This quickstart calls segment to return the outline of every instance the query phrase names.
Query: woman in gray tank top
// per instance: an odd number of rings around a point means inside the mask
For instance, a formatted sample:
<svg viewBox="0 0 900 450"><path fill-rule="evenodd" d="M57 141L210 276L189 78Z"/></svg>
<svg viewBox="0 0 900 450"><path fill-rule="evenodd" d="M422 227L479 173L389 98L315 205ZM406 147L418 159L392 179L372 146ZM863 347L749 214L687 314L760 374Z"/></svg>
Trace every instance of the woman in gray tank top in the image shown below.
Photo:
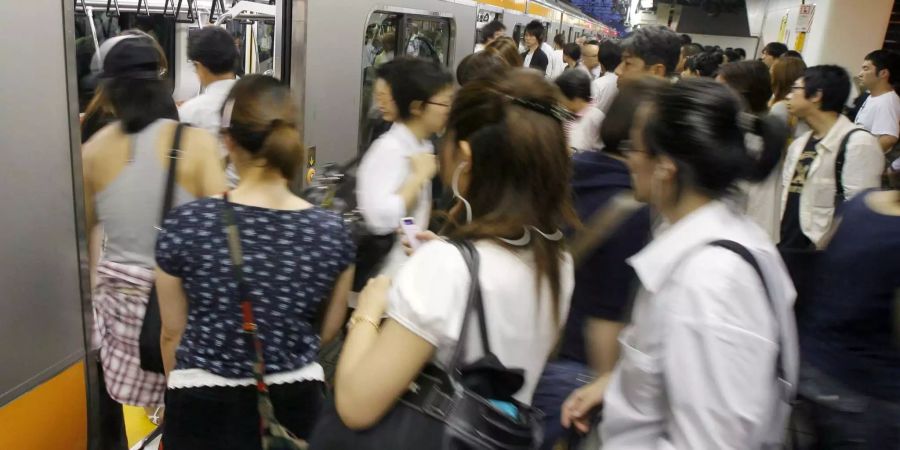
<svg viewBox="0 0 900 450"><path fill-rule="evenodd" d="M152 408L162 406L166 380L163 375L142 370L140 364L139 337L154 276L154 246L164 198L164 192L178 116L168 82L161 78L159 53L151 37L136 36L120 40L104 55L102 72L103 86L119 120L103 128L86 143L83 150L84 187L87 222L92 241L101 236L104 240L95 273L93 304L95 317L94 344L100 346L100 357L108 394L119 403ZM223 191L225 187L224 173L216 155L217 145L214 137L202 130L184 128L181 135L172 201L176 205ZM104 233L92 233L99 224ZM101 248L92 242L91 249Z"/></svg>

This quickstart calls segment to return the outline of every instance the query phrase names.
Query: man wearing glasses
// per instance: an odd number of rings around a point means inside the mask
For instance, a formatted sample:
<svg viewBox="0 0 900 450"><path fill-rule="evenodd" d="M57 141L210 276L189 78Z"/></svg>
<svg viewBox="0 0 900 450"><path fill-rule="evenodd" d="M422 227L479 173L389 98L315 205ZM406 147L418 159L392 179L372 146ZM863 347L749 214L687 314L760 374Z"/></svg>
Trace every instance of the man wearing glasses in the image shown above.
<svg viewBox="0 0 900 450"><path fill-rule="evenodd" d="M809 261L803 259L813 251L824 246L833 224L835 209L844 201L867 189L879 187L884 166L884 156L876 138L856 125L840 113L850 93L850 78L845 69L833 65L822 65L808 68L803 76L796 81L787 97L787 110L808 124L812 130L794 140L788 149L782 174L781 223L779 248L798 291L797 303L801 309L809 294ZM845 162L840 170L835 169L841 159Z"/></svg>

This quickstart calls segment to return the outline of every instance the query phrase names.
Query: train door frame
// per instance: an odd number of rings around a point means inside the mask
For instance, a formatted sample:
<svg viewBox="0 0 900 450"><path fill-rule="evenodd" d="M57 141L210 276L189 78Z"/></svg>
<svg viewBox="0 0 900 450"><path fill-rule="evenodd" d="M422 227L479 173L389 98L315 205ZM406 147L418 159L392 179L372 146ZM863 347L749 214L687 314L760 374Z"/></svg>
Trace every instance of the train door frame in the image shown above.
<svg viewBox="0 0 900 450"><path fill-rule="evenodd" d="M506 10L496 6L479 3L476 8L476 22L474 42L476 46L481 43L482 38L481 33L482 27L493 20L499 20L502 24L505 17ZM482 12L489 14L494 13L494 18L482 23L480 19ZM483 25L478 25L483 23Z"/></svg>

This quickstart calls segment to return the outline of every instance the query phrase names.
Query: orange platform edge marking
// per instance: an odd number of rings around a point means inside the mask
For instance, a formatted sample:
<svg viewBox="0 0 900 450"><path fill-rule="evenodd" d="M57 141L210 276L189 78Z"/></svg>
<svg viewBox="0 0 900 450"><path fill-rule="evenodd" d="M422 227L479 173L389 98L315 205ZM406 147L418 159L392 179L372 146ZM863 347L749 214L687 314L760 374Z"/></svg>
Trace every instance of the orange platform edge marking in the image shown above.
<svg viewBox="0 0 900 450"><path fill-rule="evenodd" d="M77 363L40 385L0 408L0 449L47 450L87 450L87 422L86 391L84 373L84 361Z"/></svg>

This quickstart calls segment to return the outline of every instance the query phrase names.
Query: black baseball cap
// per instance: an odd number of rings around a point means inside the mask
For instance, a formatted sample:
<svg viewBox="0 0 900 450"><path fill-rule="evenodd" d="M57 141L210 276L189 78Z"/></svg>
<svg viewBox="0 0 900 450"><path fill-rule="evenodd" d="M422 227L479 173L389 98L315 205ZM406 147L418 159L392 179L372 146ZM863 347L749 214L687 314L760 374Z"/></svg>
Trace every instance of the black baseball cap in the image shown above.
<svg viewBox="0 0 900 450"><path fill-rule="evenodd" d="M155 80L160 78L160 58L157 49L149 37L136 36L118 41L105 55L102 62L101 78L123 78Z"/></svg>

